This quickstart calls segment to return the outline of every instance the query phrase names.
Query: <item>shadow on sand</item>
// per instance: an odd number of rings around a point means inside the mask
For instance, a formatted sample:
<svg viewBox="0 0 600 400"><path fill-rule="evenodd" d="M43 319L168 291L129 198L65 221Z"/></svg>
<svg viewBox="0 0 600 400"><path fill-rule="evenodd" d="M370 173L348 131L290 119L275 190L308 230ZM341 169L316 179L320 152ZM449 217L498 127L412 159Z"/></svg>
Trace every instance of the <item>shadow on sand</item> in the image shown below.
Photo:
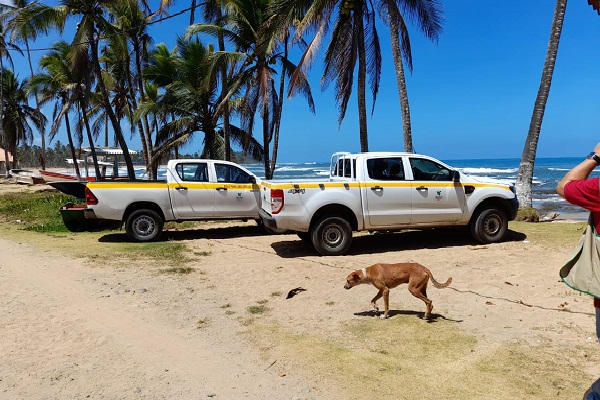
<svg viewBox="0 0 600 400"><path fill-rule="evenodd" d="M164 231L158 241L178 241L200 239L226 239L248 237L265 236L267 234L263 228L258 226L218 226L207 228L179 230L170 230ZM124 231L107 234L99 238L99 242L134 242L129 239Z"/></svg>
<svg viewBox="0 0 600 400"><path fill-rule="evenodd" d="M388 314L388 318L392 318L394 316L398 315L417 316L420 320L424 315L424 311L420 312L411 310L394 310L390 309ZM448 319L442 315L435 313L431 313L429 319L424 322L430 323L434 323L440 320L446 320L454 322L462 322L462 320L456 320ZM354 313L355 316L371 317L378 317L384 313L381 311L377 312L372 310Z"/></svg>
<svg viewBox="0 0 600 400"><path fill-rule="evenodd" d="M454 228L440 228L420 231L408 231L392 233L379 233L354 237L350 248L346 255L375 254L397 251L424 249L435 249L458 246L473 245L481 245L471 237L468 229ZM274 236L272 247L280 257L289 258L319 255L309 242L305 242L295 235L279 236L286 239L293 238L292 240L277 240L278 236ZM517 231L508 230L505 242L526 240L526 235Z"/></svg>

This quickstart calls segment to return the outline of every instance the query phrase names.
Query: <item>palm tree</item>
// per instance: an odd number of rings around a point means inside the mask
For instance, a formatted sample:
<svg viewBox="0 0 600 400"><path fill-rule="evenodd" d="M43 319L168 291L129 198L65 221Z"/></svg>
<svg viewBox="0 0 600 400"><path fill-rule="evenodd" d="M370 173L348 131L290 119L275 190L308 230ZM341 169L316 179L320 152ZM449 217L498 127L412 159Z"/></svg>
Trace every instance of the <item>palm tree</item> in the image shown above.
<svg viewBox="0 0 600 400"><path fill-rule="evenodd" d="M127 63L129 72L126 77L130 94L130 103L134 109L138 107L138 103L146 101L146 95L144 90L145 84L142 73L143 67L148 61L148 47L153 40L148 33L148 27L154 16L146 6L140 7L136 0L124 0L118 4L118 6L111 11L115 18L117 28L121 33L120 37L126 39L131 46L131 57L122 51L121 62ZM149 165L149 160L153 157L152 150L152 133L149 122L147 118L142 118L137 125L142 146L142 154L146 164ZM164 1L161 7L169 6Z"/></svg>
<svg viewBox="0 0 600 400"><path fill-rule="evenodd" d="M155 154L151 164L155 165L158 161L172 150L190 141L196 132L203 132L205 137L202 158L220 158L224 155L221 150L223 145L221 138L223 132L218 129L221 113L216 74L217 69L213 67L214 52L211 46L204 46L198 39L190 40L178 38L176 49L170 52L163 43L158 46L144 72L145 78L162 89L163 94L140 105L137 117L152 115L172 116L169 120L163 119L156 140ZM232 127L232 140L238 142L247 150L263 149L256 142L248 138L242 130Z"/></svg>
<svg viewBox="0 0 600 400"><path fill-rule="evenodd" d="M381 66L381 54L373 7L373 3L356 0L307 1L303 0L280 0L273 4L273 12L281 20L276 24L283 28L290 25L293 19L300 19L294 40L298 40L309 30L314 30L315 34L303 54L291 82L291 91L295 91L299 72L308 68L314 59L318 49L329 30L330 21L334 20L334 26L330 36L330 41L325 53L322 81L322 88L326 89L331 82L335 82L335 98L339 109L338 124L344 119L354 83L355 69L358 63L357 80L357 95L361 151L368 151L367 111L366 106L366 87L368 75L374 105L378 94Z"/></svg>
<svg viewBox="0 0 600 400"><path fill-rule="evenodd" d="M223 15L222 10L222 5L223 1L219 0L211 0L203 3L203 17L205 21L218 25L221 24ZM225 154L224 160L231 160L230 127L230 112L228 106L228 101L223 101L223 123ZM228 73L225 63L222 63L219 70L221 82L221 98L222 100L226 99L229 88L229 80L231 79ZM224 52L225 50L224 34L220 31L217 32L218 50L220 52ZM192 6L190 22L191 26L194 22L194 12L196 5L196 1L192 1Z"/></svg>
<svg viewBox="0 0 600 400"><path fill-rule="evenodd" d="M30 90L39 94L39 101L41 106L52 102L54 103L53 116L53 123L49 133L49 139L53 140L63 120L64 119L69 146L74 163L77 179L81 179L74 142L69 118L69 114L76 102L79 86L68 64L67 58L71 47L66 42L62 41L54 44L53 49L40 59L40 66L44 72L34 75L30 80ZM78 130L79 134L76 138L78 148L82 142L82 136Z"/></svg>
<svg viewBox="0 0 600 400"><path fill-rule="evenodd" d="M226 99L242 94L243 107L247 110L242 121L245 131L252 132L255 114L259 113L262 119L262 124L264 153L263 160L266 179L273 178L274 166L270 161L269 151L274 132L276 111L282 99L279 98L275 85L275 76L278 72L271 66L279 64L281 73L289 77L297 67L280 52L281 44L278 32L278 27L273 24L268 12L269 0L231 0L226 3L227 14L220 25L198 24L190 26L186 33L188 37L199 33L220 34L235 45L236 51L219 53L219 57L228 61L241 64ZM296 76L296 86L299 92L307 98L310 110L314 112L314 104L308 81L303 73Z"/></svg>
<svg viewBox="0 0 600 400"><path fill-rule="evenodd" d="M567 4L567 0L557 0L555 6L549 42L547 47L546 56L541 79L527 136L521 159L516 182L516 190L518 199L521 207L532 208L532 185L534 165L539 137L546 104L549 95L552 78Z"/></svg>
<svg viewBox="0 0 600 400"><path fill-rule="evenodd" d="M31 144L33 140L33 131L29 121L38 129L47 122L42 113L28 105L28 90L25 82L20 82L11 70L3 69L1 72L2 79L0 83L3 95L2 100L2 107L3 111L0 123L4 137L4 142L13 156L13 161L12 168L16 168L18 164L17 146L21 143Z"/></svg>
<svg viewBox="0 0 600 400"><path fill-rule="evenodd" d="M27 0L14 0L14 6L8 12L2 15L2 19L6 21L6 26L7 32L10 32L11 41L24 44L31 76L33 76L34 72L29 43L31 41L35 41L40 34L47 34L49 27L49 21L41 19L31 18L29 16L36 13L38 6L36 3L31 3ZM41 151L42 169L45 169L45 159L46 139L45 126L43 126L40 132L41 138ZM41 105L34 91L33 95L35 99L37 110L41 110Z"/></svg>
<svg viewBox="0 0 600 400"><path fill-rule="evenodd" d="M4 65L4 59L6 59L12 67L14 67L9 50L13 50L21 53L21 50L15 45L9 41L7 43L4 33L4 26L0 22L0 82L4 81L2 74L5 70ZM5 177L8 177L9 173L8 162L9 159L8 154L10 146L10 142L6 134L3 129L3 124L0 124L0 143L3 145L5 154ZM4 103L5 105L3 89L4 91L4 85L0 83L0 121L4 120ZM14 153L12 157L15 157Z"/></svg>
<svg viewBox="0 0 600 400"><path fill-rule="evenodd" d="M400 2L403 9L402 13L398 7L398 3L386 0L376 3L379 8L379 14L389 26L393 59L396 73L403 127L404 151L413 153L412 134L409 103L404 71L403 58L410 72L412 72L412 54L408 30L405 21L405 15L412 19L416 19L418 29L422 31L429 40L437 41L442 29L440 4L436 1L427 0L409 1L404 0Z"/></svg>
<svg viewBox="0 0 600 400"><path fill-rule="evenodd" d="M95 78L103 106L113 129L116 138L122 150L129 178L135 180L135 173L127 143L115 114L111 107L109 94L104 82L99 57L99 41L105 37L115 36L119 33L110 22L109 10L119 5L121 0L62 0L59 6L51 7L40 5L32 15L28 15L28 19L37 19L47 21L53 27L57 28L62 35L67 19L75 17L80 17L72 44L72 51L69 57L82 59L88 57L91 62L91 70ZM81 103L84 107L82 115L87 130L90 131L86 111L89 104L89 96L91 92L89 86L91 77L87 73L83 78L80 83L85 85L85 91ZM26 24L29 21L21 21Z"/></svg>
<svg viewBox="0 0 600 400"><path fill-rule="evenodd" d="M381 53L378 34L376 27L376 12L390 27L404 126L405 142L405 149L412 152L412 136L410 132L410 120L403 66L400 55L406 60L410 70L412 70L411 54L408 33L400 7L405 11L406 16L416 19L419 28L431 39L436 39L441 29L441 12L437 0L404 0L396 2L385 0L374 2L354 0L307 1L303 0L277 0L273 6L273 12L281 21L277 24L284 27L296 18L300 19L294 40L299 40L309 29L315 30L315 34L299 62L299 68L304 69L308 68L314 59L318 49L329 30L330 21L335 20L329 43L325 55L325 66L321 84L325 90L330 82L335 82L335 95L339 110L338 124L343 121L349 100L352 94L355 71L358 63L357 79L357 95L361 151L368 151L368 139L366 101L366 85L368 76L373 102L372 110L374 110L379 86L381 69ZM291 82L294 90L295 80Z"/></svg>

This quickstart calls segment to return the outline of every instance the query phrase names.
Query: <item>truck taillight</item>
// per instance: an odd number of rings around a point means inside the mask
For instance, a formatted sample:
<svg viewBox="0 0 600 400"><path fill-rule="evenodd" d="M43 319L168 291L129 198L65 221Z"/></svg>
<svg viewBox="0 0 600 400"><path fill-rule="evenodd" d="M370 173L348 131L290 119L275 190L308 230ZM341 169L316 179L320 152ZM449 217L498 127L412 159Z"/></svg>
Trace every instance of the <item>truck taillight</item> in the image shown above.
<svg viewBox="0 0 600 400"><path fill-rule="evenodd" d="M279 213L282 209L284 205L284 193L282 189L275 189L271 191L271 210L272 214L275 214Z"/></svg>
<svg viewBox="0 0 600 400"><path fill-rule="evenodd" d="M86 187L85 190L85 196L87 205L96 205L98 204L98 200L94 194L92 193L90 189Z"/></svg>

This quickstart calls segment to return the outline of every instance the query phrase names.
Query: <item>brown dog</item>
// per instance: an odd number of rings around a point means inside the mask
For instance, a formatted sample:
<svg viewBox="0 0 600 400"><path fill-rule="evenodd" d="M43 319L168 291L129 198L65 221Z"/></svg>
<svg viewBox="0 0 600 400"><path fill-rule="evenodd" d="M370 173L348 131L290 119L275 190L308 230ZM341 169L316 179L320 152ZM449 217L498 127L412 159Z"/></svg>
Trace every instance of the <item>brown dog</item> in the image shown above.
<svg viewBox="0 0 600 400"><path fill-rule="evenodd" d="M433 284L436 288L445 288L451 283L452 279L451 277L443 284L438 283L434 278L430 270L422 265L417 263L408 263L386 264L379 263L371 266L354 271L348 275L344 288L349 289L357 285L365 283L371 284L376 287L379 291L371 302L375 311L380 311L375 302L382 297L384 298L384 314L379 318L384 319L388 318L389 306L389 290L403 283L408 283L408 289L412 295L424 301L426 305L426 312L422 319L428 319L433 308L432 301L427 298L426 289L430 277Z"/></svg>

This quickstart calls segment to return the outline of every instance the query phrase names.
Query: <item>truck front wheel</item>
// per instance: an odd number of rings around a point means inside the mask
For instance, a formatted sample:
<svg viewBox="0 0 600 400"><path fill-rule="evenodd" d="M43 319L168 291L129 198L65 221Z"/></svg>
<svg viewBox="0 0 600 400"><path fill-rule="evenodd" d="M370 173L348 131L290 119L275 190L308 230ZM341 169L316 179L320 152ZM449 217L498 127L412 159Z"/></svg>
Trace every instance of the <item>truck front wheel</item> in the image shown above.
<svg viewBox="0 0 600 400"><path fill-rule="evenodd" d="M132 240L142 242L147 242L156 240L161 235L163 227L163 219L155 211L144 209L133 211L126 220L126 232L128 237Z"/></svg>
<svg viewBox="0 0 600 400"><path fill-rule="evenodd" d="M317 222L311 232L311 238L314 248L322 255L341 255L347 252L351 244L352 238L352 229L348 221L341 217L335 216L332 216L323 218Z"/></svg>
<svg viewBox="0 0 600 400"><path fill-rule="evenodd" d="M502 241L508 229L508 219L505 213L500 209L492 207L492 208L483 209L473 216L470 225L471 233L474 239L481 243L496 243Z"/></svg>

